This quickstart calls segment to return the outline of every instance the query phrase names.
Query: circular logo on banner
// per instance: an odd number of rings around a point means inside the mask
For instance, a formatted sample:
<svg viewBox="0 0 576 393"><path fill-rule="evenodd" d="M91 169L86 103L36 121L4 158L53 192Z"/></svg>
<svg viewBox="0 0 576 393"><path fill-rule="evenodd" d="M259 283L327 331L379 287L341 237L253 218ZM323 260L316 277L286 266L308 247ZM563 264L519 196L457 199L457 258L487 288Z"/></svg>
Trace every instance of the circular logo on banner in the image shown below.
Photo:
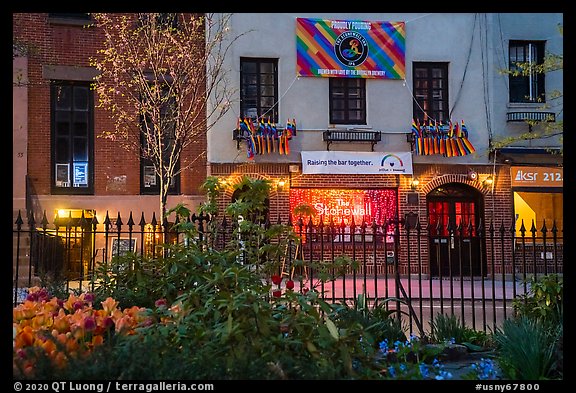
<svg viewBox="0 0 576 393"><path fill-rule="evenodd" d="M366 59L368 55L368 44L365 38L360 34L354 31L346 31L339 36L336 40L334 46L335 53L339 61L346 66L357 66L362 64Z"/></svg>

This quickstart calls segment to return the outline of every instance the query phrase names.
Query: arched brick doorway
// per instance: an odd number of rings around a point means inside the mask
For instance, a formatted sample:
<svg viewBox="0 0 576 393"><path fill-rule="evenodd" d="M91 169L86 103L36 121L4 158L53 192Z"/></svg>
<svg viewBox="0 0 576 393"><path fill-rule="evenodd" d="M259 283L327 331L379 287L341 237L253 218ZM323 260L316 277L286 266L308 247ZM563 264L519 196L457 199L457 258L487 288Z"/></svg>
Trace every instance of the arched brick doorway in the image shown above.
<svg viewBox="0 0 576 393"><path fill-rule="evenodd" d="M481 218L484 214L484 204L483 194L471 186L460 183L449 183L438 186L427 194L427 209L429 229L430 263L430 275L443 277L452 276L470 276L471 272L475 276L484 276L486 272L486 258L484 238L479 236L477 230Z"/></svg>

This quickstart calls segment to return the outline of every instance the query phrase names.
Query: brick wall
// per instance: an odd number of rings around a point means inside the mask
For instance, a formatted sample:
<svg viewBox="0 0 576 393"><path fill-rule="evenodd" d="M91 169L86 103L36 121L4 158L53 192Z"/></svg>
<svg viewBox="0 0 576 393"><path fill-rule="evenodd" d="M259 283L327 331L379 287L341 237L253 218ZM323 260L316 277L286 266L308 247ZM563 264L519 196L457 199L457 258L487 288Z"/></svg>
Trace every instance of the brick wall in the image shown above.
<svg viewBox="0 0 576 393"><path fill-rule="evenodd" d="M329 188L398 188L398 216L402 219L407 212L418 213L422 234L426 235L428 217L426 195L438 187L451 183L464 184L474 189L480 196L483 206L482 223L484 227L484 236L499 238L499 228L511 228L513 224L513 204L510 183L510 171L508 166L471 166L443 164L414 164L414 176L421 180L416 190L412 190L410 186L411 176L399 175L306 175L290 172L287 164L257 163L247 164L211 164L211 174L226 179L231 186L239 181L244 174L254 179L268 179L273 186L270 195L270 220L275 223L279 214L282 222L289 222L289 187ZM411 260L410 270L414 272L416 260L429 261L429 250L426 236L417 239L414 229L409 243L403 237L398 250L401 274L406 274L408 270L408 260ZM486 275L501 274L503 260L512 261L512 245L507 232L505 241L492 243L486 240L482 246L486 255ZM220 215L231 200L233 186L229 188L220 198L219 203ZM407 194L417 192L419 196L418 205L408 205ZM494 177L493 190L482 183L489 174ZM281 190L277 190L275 186L280 179L286 180L286 186ZM470 171L476 171L478 175L477 179L471 180L468 175ZM428 267L426 263L421 268L424 274L429 273ZM378 268L379 272L383 266Z"/></svg>
<svg viewBox="0 0 576 393"><path fill-rule="evenodd" d="M51 178L50 173L51 152L50 143L50 93L49 80L43 78L43 66L48 65L90 67L90 59L96 56L104 41L103 32L97 28L78 25L50 23L47 13L14 13L13 18L13 41L28 47L29 81L28 173L38 195L50 195ZM128 151L117 143L107 139L98 137L102 132L113 130L114 125L106 111L95 107L94 122L94 167L95 195L140 195L140 167L138 153ZM190 169L181 174L181 193L188 195L201 195L199 187L206 177L206 137L203 132L196 143L186 148L182 157L198 157ZM98 98L95 92L94 103L98 105Z"/></svg>

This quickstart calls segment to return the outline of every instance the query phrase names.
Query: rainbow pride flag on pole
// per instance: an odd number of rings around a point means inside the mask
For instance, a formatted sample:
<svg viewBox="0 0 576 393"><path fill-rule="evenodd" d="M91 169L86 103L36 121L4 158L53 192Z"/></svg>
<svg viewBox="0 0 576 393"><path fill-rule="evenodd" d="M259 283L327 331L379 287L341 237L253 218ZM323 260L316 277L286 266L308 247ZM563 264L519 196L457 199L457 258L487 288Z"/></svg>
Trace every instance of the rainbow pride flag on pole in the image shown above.
<svg viewBox="0 0 576 393"><path fill-rule="evenodd" d="M468 130L463 120L459 126L458 122L453 123L450 119L447 125L443 125L442 122L438 123L429 118L425 120L421 126L419 119L413 119L411 129L413 143L413 151L415 155L441 155L445 157L464 156L474 153L475 149L468 137L469 135Z"/></svg>

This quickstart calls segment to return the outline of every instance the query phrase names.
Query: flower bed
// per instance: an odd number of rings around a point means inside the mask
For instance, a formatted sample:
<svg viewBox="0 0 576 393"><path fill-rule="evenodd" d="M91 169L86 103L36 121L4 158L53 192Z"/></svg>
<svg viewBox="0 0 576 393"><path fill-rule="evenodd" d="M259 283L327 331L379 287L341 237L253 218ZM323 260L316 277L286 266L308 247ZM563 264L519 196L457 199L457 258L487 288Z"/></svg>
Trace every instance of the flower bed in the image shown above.
<svg viewBox="0 0 576 393"><path fill-rule="evenodd" d="M31 287L24 301L13 309L13 359L14 375L22 375L28 377L34 377L34 363L38 354L46 356L61 368L65 367L72 358L87 356L95 347L101 345L114 334L133 334L136 327L151 322L150 318L146 316L145 309L136 306L122 310L118 309L118 302L109 297L100 304L98 308L93 305L94 297L89 293L84 293L78 296L72 294L65 300L54 297L50 298L45 288Z"/></svg>

